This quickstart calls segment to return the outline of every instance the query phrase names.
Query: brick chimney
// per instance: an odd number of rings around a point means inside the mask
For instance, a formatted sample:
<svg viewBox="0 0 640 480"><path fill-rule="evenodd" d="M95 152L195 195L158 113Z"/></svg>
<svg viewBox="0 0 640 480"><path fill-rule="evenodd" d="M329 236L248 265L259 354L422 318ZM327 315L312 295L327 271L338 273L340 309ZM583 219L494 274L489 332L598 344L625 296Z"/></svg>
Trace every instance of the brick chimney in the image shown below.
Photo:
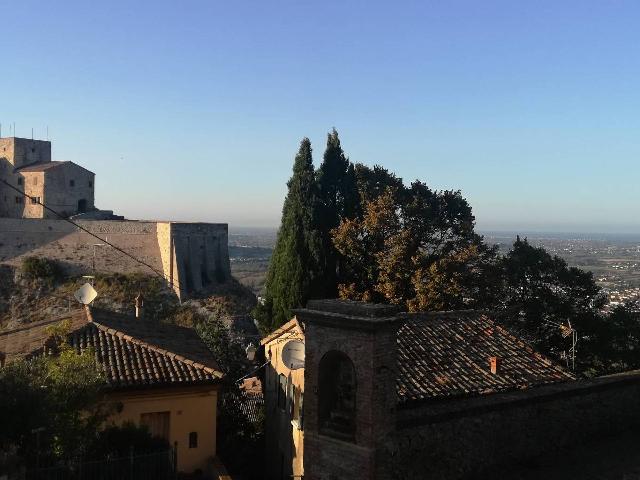
<svg viewBox="0 0 640 480"><path fill-rule="evenodd" d="M490 357L489 358L489 364L491 373L495 375L500 373L501 365L501 358L497 356L492 356Z"/></svg>
<svg viewBox="0 0 640 480"><path fill-rule="evenodd" d="M144 299L141 293L140 293L136 296L135 301L135 315L137 319L142 319L144 315Z"/></svg>

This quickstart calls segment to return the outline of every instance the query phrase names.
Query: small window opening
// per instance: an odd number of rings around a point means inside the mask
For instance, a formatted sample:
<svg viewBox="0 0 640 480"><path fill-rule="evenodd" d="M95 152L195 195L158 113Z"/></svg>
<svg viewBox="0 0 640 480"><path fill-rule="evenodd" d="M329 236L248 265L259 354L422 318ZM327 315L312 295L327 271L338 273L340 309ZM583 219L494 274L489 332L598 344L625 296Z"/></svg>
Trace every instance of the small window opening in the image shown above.
<svg viewBox="0 0 640 480"><path fill-rule="evenodd" d="M92 188L93 187L93 183L94 182L90 181L88 183L89 188Z"/></svg>
<svg viewBox="0 0 640 480"><path fill-rule="evenodd" d="M189 435L189 448L197 448L198 446L198 433L196 432L190 432Z"/></svg>
<svg viewBox="0 0 640 480"><path fill-rule="evenodd" d="M279 408L284 411L286 407L286 390L287 380L284 374L280 374L279 377L278 394L277 403Z"/></svg>
<svg viewBox="0 0 640 480"><path fill-rule="evenodd" d="M23 185L23 178L18 178L17 180L17 184L19 185Z"/></svg>
<svg viewBox="0 0 640 480"><path fill-rule="evenodd" d="M40 197L31 197L31 203L34 204L39 204L40 202Z"/></svg>
<svg viewBox="0 0 640 480"><path fill-rule="evenodd" d="M74 187L75 185L75 180L70 180L69 185L71 186L69 187Z"/></svg>

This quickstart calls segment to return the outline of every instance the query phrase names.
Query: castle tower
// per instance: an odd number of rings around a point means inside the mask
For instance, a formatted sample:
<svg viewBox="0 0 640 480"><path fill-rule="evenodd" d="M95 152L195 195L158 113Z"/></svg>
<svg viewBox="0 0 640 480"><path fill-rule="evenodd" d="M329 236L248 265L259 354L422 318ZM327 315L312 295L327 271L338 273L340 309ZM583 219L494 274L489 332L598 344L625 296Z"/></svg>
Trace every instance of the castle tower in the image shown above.
<svg viewBox="0 0 640 480"><path fill-rule="evenodd" d="M30 164L51 162L51 141L36 140L13 137L0 138L0 162L7 162L15 168L19 168Z"/></svg>

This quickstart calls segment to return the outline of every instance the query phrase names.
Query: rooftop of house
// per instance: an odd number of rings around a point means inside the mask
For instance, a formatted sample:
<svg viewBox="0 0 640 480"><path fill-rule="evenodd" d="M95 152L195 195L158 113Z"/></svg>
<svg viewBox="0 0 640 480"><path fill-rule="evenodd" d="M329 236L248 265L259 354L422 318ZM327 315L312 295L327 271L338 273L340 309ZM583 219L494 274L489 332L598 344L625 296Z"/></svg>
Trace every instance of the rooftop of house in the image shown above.
<svg viewBox="0 0 640 480"><path fill-rule="evenodd" d="M575 379L570 373L497 324L484 313L475 311L457 311L407 314L398 331L398 364L397 395L400 403L509 391ZM490 357L496 357L498 362L496 373L492 373Z"/></svg>
<svg viewBox="0 0 640 480"><path fill-rule="evenodd" d="M5 355L5 361L10 361L18 357L30 357L47 351L51 335L49 327L64 320L69 320L68 342L79 352L93 349L96 359L102 366L109 388L170 386L214 383L223 376L214 357L193 329L142 320L132 316L95 308L88 307L61 318L35 323L16 329L0 333L0 354Z"/></svg>
<svg viewBox="0 0 640 480"><path fill-rule="evenodd" d="M332 301L310 301L305 310L298 310L298 319L304 313L307 319L323 317L320 321L345 328L354 328L344 324L347 320L353 325L366 329L369 322L387 324L397 321L397 369L396 390L399 404L408 405L418 402L510 391L576 379L573 375L494 322L487 314L479 311L461 311L399 314L397 309L374 306L360 302ZM288 338L293 327L301 325L295 317L261 341L262 346L280 338ZM492 357L496 363L493 372L491 365Z"/></svg>
<svg viewBox="0 0 640 480"><path fill-rule="evenodd" d="M90 172L90 171L85 168L70 161L51 161L49 162L40 162L34 163L24 166L15 169L15 172L23 173L36 172L44 172L60 167L68 165L73 165L77 167Z"/></svg>

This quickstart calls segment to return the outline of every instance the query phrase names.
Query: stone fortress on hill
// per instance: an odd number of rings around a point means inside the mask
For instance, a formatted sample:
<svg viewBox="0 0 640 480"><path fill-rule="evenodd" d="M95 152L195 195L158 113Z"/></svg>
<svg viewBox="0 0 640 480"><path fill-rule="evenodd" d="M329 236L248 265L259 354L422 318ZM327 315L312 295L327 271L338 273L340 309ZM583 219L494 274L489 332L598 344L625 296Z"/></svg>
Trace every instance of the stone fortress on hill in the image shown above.
<svg viewBox="0 0 640 480"><path fill-rule="evenodd" d="M183 299L213 284L222 283L230 278L230 267L228 250L228 225L223 223L191 223L168 221L148 221L126 220L107 210L98 210L95 206L95 174L79 165L69 161L52 161L50 141L10 137L0 139L0 181L0 210L0 265L18 266L26 256L41 256L59 261L69 274L82 274L94 271L108 273L153 273L149 268L109 246L99 244L97 239L59 216L71 219L77 225L118 247L162 273L179 298ZM56 214L44 208L42 204L52 209Z"/></svg>

